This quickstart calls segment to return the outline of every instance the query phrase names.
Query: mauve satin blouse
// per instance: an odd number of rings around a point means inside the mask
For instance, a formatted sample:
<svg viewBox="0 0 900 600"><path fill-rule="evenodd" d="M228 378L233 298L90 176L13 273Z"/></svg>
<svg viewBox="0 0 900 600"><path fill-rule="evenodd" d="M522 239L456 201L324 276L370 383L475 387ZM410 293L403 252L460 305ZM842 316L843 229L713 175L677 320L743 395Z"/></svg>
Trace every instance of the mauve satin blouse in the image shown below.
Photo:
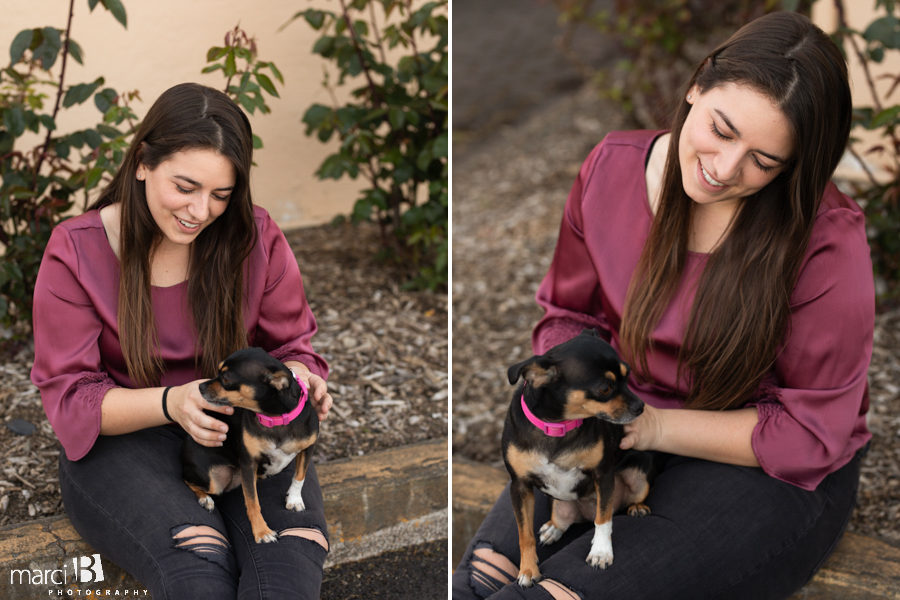
<svg viewBox="0 0 900 600"><path fill-rule="evenodd" d="M102 398L113 387L138 388L128 376L119 341L117 311L120 265L110 245L98 211L93 210L56 225L44 254L34 292L34 327L35 359L30 378L39 389L47 417L71 461L85 457L99 435ZM282 361L293 360L303 363L314 373L326 378L328 368L325 360L313 351L310 340L318 328L306 300L298 264L283 234L265 210L255 206L254 217L260 236L246 263L245 292L245 320L250 346L260 346ZM203 377L195 368L195 339L193 321L187 306L187 283L183 282L170 287L152 287L151 295L164 371L161 385L180 385Z"/></svg>
<svg viewBox="0 0 900 600"><path fill-rule="evenodd" d="M789 333L779 349L775 367L749 404L757 407L759 420L752 434L752 448L763 470L773 477L808 490L815 489L825 476L846 464L870 438L864 415L868 409L867 372L871 356L874 321L874 287L863 213L855 203L830 183L824 195L796 286L792 293ZM534 352L541 353L588 327L599 328L618 351L619 329L627 288L649 232L652 219L645 181L645 165L653 142L662 132L612 132L596 147L584 163L568 197L553 262L537 293L537 301L546 312L533 331ZM681 408L687 391L683 381L677 381L677 359L699 276L708 256L691 252L682 283L652 336L654 349L648 360L654 382L645 384L631 380L636 393L649 404L661 408Z"/></svg>

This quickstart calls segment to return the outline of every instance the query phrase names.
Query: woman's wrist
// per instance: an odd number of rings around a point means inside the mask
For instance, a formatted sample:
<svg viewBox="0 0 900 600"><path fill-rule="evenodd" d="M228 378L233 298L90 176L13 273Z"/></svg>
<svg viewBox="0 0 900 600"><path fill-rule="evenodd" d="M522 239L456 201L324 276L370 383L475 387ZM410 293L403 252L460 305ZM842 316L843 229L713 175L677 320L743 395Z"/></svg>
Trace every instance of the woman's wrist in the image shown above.
<svg viewBox="0 0 900 600"><path fill-rule="evenodd" d="M174 422L174 419L170 415L167 404L168 402L168 395L173 386L169 386L164 389L162 396L162 411L165 418L170 422Z"/></svg>

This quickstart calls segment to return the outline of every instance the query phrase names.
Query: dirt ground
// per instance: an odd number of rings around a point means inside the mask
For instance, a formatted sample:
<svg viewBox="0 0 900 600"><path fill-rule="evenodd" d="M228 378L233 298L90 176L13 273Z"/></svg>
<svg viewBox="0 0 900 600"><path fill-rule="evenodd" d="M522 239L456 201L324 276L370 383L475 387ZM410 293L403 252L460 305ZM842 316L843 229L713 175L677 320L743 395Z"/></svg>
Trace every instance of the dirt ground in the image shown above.
<svg viewBox="0 0 900 600"><path fill-rule="evenodd" d="M328 419L322 424L316 457L317 462L366 454L377 450L447 435L448 377L447 294L405 291L399 273L373 258L379 247L377 230L371 226L324 226L292 230L286 235L298 258L307 296L320 328L312 343L330 364L329 387L335 402ZM38 392L29 379L33 351L29 342L9 349L0 358L0 434L0 526L62 512L57 476L59 445L44 414Z"/></svg>

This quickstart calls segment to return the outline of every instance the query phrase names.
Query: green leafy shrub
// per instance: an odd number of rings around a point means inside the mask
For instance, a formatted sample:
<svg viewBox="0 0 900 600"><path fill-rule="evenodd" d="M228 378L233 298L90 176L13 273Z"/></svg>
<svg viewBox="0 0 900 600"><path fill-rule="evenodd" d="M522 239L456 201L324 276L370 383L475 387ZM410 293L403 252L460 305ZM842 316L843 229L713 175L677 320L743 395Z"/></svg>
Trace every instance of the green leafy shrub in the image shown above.
<svg viewBox="0 0 900 600"><path fill-rule="evenodd" d="M616 40L620 47L621 58L613 68L599 68L595 65L582 65L593 77L602 96L618 102L633 121L646 128L667 127L670 123L677 91L687 81L696 65L708 52L742 25L756 17L779 8L808 8L809 2L767 0L616 0L599 8L592 0L553 0L560 14L560 20L565 32L562 38L564 50L576 28L586 26Z"/></svg>
<svg viewBox="0 0 900 600"><path fill-rule="evenodd" d="M309 107L303 118L308 136L314 134L324 143L336 135L341 143L339 149L325 159L316 172L320 179L364 176L368 184L356 201L351 217L352 222L371 221L379 223L387 256L410 269L410 286L435 290L447 285L448 153L448 70L446 1L426 2L417 6L410 0L339 0L340 10L330 11L311 8L297 13L290 22L301 18L320 34L312 51L330 61L338 70L337 86L351 80L360 84L352 90L350 100L342 104L335 98L332 105L315 104ZM323 84L335 96L327 70Z"/></svg>
<svg viewBox="0 0 900 600"><path fill-rule="evenodd" d="M872 99L872 106L857 106L854 110L854 131L865 130L878 132L879 141L868 146L852 134L849 148L865 172L865 180L854 184L854 195L863 206L866 213L869 239L879 299L884 305L896 305L900 300L900 131L900 103L890 101L900 82L900 72L888 73L880 76L890 84L886 90L876 86L875 66L883 63L886 57L891 57L896 65L900 60L900 22L896 15L897 3L893 0L878 0L875 4L875 18L861 31L850 28L846 20L843 0L834 0L838 11L839 27L835 37L845 50L856 58L863 71ZM885 172L876 176L867 166L866 157L875 157Z"/></svg>
<svg viewBox="0 0 900 600"><path fill-rule="evenodd" d="M135 121L128 102L135 94L121 94L106 85L103 76L90 82L67 85L65 79L68 59L83 63L82 49L70 36L74 0L70 4L67 28L41 27L23 30L16 35L10 46L10 64L0 71L0 240L5 254L0 269L0 322L12 333L21 335L29 332L33 288L43 251L52 229L75 205L80 194L82 207L87 203L88 195L120 162ZM91 100L102 114L97 125L66 134L56 134L56 122L60 111ZM125 26L125 12L118 0L107 0L101 3ZM52 76L51 69L60 62L58 76ZM89 0L92 11L100 0Z"/></svg>
<svg viewBox="0 0 900 600"><path fill-rule="evenodd" d="M137 91L121 93L107 86L103 76L86 83L67 84L66 67L69 58L83 65L83 49L70 35L75 0L70 0L67 28L41 27L19 31L10 45L10 64L0 71L0 245L4 255L0 268L0 323L4 328L4 336L24 337L30 332L33 289L43 252L53 227L74 212L83 211L120 165L139 120L129 104L140 96ZM256 110L269 112L263 93L278 96L273 82L261 70L268 69L280 83L284 80L274 64L257 60L255 41L237 27L226 35L226 45L209 49L207 72L222 68L227 81L226 92L252 114ZM61 111L91 100L100 113L97 125L65 134L58 133L56 123ZM87 0L91 11L100 3L124 26L128 23L125 9L119 0Z"/></svg>

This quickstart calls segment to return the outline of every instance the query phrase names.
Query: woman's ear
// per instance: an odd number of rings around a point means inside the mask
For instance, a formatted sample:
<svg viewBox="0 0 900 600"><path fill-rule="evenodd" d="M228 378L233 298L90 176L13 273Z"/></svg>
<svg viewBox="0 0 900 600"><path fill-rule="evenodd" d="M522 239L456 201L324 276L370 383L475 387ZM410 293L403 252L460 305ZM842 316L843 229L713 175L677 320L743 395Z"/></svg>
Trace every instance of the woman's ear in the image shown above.
<svg viewBox="0 0 900 600"><path fill-rule="evenodd" d="M693 104L700 94L698 86L695 83L688 91L686 95L686 100L689 104Z"/></svg>

